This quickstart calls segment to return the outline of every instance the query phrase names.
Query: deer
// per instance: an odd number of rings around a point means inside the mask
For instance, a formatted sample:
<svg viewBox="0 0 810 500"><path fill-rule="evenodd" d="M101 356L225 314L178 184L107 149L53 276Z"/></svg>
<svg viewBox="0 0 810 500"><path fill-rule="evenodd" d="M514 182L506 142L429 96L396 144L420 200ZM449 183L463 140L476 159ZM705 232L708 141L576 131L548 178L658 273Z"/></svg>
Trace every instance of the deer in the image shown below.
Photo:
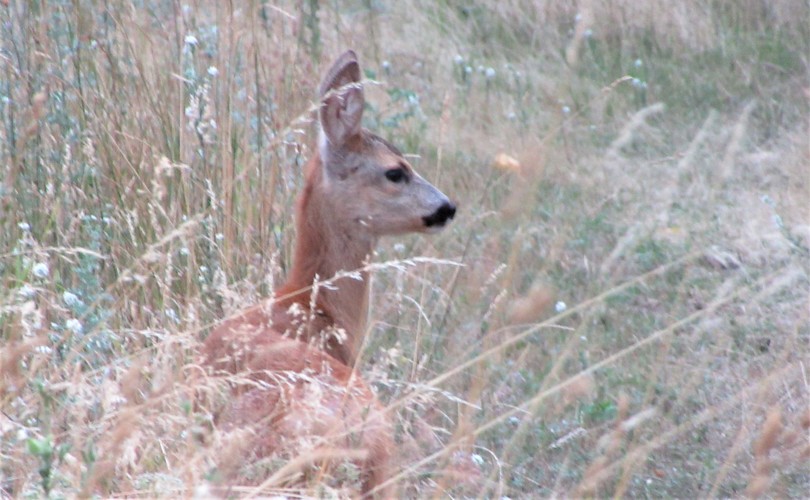
<svg viewBox="0 0 810 500"><path fill-rule="evenodd" d="M289 451L290 444L303 440L311 443L310 456L322 466L332 456L350 457L359 469L362 495L392 496L391 486L383 486L389 477L393 444L393 427L376 396L354 368L364 340L369 303L369 273L366 265L380 237L410 233L437 233L447 226L456 214L456 204L416 172L404 155L391 143L361 126L365 100L360 66L355 52L348 50L335 60L318 88L318 146L304 168L304 185L295 205L296 238L291 268L285 281L268 299L229 317L213 328L203 345L203 362L214 374L246 374L251 383L232 388L232 399L217 421L227 428L250 428L249 455L257 459ZM317 286L324 280L330 280L328 286Z"/></svg>

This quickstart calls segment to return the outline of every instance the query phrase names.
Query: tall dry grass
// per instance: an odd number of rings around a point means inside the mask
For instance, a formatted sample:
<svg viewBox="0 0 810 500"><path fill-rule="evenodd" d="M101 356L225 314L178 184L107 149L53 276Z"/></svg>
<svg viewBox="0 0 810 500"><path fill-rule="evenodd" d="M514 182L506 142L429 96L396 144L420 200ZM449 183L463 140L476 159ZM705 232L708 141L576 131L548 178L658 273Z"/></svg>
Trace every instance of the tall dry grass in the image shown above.
<svg viewBox="0 0 810 500"><path fill-rule="evenodd" d="M299 456L256 463L240 454L246 435L219 429L213 417L234 381L207 376L196 363L199 343L216 320L269 294L288 266L292 242L292 201L301 186L300 167L311 152L314 89L324 64L348 46L359 51L370 82L367 124L413 154L417 169L461 202L460 218L441 236L385 242L375 257L374 306L361 368L398 422L397 480L402 496L800 496L808 489L808 263L810 259L810 126L808 5L802 1L594 2L245 2L10 2L0 2L0 280L0 490L4 496L158 496L230 494L350 495L357 476L350 464L327 475L310 469L303 488L273 480L263 490L221 483L222 469L241 466L245 479L278 478Z"/></svg>

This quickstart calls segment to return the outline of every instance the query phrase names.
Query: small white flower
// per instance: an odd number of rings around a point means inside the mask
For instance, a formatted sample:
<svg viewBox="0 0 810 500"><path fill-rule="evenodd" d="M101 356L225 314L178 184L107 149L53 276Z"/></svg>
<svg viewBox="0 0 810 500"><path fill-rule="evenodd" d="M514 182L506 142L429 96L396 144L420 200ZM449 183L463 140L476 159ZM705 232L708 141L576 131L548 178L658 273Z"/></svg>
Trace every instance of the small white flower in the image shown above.
<svg viewBox="0 0 810 500"><path fill-rule="evenodd" d="M575 22L579 22L582 18L582 15L579 13L578 12L575 16Z"/></svg>
<svg viewBox="0 0 810 500"><path fill-rule="evenodd" d="M472 460L475 464L480 466L484 464L484 460L482 456L474 453L474 454L470 455Z"/></svg>
<svg viewBox="0 0 810 500"><path fill-rule="evenodd" d="M49 346L41 345L34 348L37 353L45 354L49 354L52 352L52 348Z"/></svg>
<svg viewBox="0 0 810 500"><path fill-rule="evenodd" d="M28 432L26 428L19 428L16 434L17 439L18 441L22 441L28 438Z"/></svg>
<svg viewBox="0 0 810 500"><path fill-rule="evenodd" d="M174 321L176 323L180 323L180 319L177 313L174 309L170 308L166 308L164 311L167 317Z"/></svg>
<svg viewBox="0 0 810 500"><path fill-rule="evenodd" d="M78 297L78 296L69 291L64 291L62 297L65 304L69 307L73 308L82 305L82 301Z"/></svg>
<svg viewBox="0 0 810 500"><path fill-rule="evenodd" d="M487 79L491 80L492 79L496 76L496 72L493 67L488 67L485 71L485 75Z"/></svg>
<svg viewBox="0 0 810 500"><path fill-rule="evenodd" d="M460 54L456 54L456 55L453 60L455 64L459 65L463 64L464 60L464 59Z"/></svg>
<svg viewBox="0 0 810 500"><path fill-rule="evenodd" d="M640 68L643 64L642 60L639 58L638 58L634 61L634 65L636 68Z"/></svg>
<svg viewBox="0 0 810 500"><path fill-rule="evenodd" d="M567 309L567 307L566 303L562 301L558 301L555 305L555 310L557 313L561 313Z"/></svg>
<svg viewBox="0 0 810 500"><path fill-rule="evenodd" d="M406 248L404 244L400 243L396 243L393 248L396 253L402 254L405 250Z"/></svg>
<svg viewBox="0 0 810 500"><path fill-rule="evenodd" d="M591 38L593 35L593 30L589 29L587 29L584 33L584 37L587 38Z"/></svg>
<svg viewBox="0 0 810 500"><path fill-rule="evenodd" d="M34 276L41 279L45 278L49 276L49 268L47 263L41 262L34 265L32 271Z"/></svg>
<svg viewBox="0 0 810 500"><path fill-rule="evenodd" d="M179 251L180 254L184 256L188 256L189 254L189 249L186 247L181 247Z"/></svg>
<svg viewBox="0 0 810 500"><path fill-rule="evenodd" d="M469 66L465 66L464 71L467 75L468 74L472 73L473 70L471 66L467 65Z"/></svg>
<svg viewBox="0 0 810 500"><path fill-rule="evenodd" d="M516 113L512 112L509 112L507 116L507 119L511 121L512 121L516 120L517 116Z"/></svg>
<svg viewBox="0 0 810 500"><path fill-rule="evenodd" d="M570 107L566 106L563 106L562 108L562 112L567 115L571 113Z"/></svg>
<svg viewBox="0 0 810 500"><path fill-rule="evenodd" d="M388 60L384 60L382 63L382 68L387 71L388 69L389 71L391 67L391 63Z"/></svg>
<svg viewBox="0 0 810 500"><path fill-rule="evenodd" d="M26 283L20 288L17 292L19 296L25 299L30 299L36 296L36 291L33 287Z"/></svg>
<svg viewBox="0 0 810 500"><path fill-rule="evenodd" d="M29 231L30 229L30 225L26 222L19 222L17 225L19 229L20 229L23 231Z"/></svg>
<svg viewBox="0 0 810 500"><path fill-rule="evenodd" d="M207 69L207 73L211 76L214 77L218 75L219 71L215 66L211 66Z"/></svg>
<svg viewBox="0 0 810 500"><path fill-rule="evenodd" d="M184 43L187 45L194 46L198 44L198 39L192 34L187 34L184 39Z"/></svg>
<svg viewBox="0 0 810 500"><path fill-rule="evenodd" d="M66 328L76 334L80 334L83 330L83 326L79 320L75 318L71 318L66 321L65 326Z"/></svg>
<svg viewBox="0 0 810 500"><path fill-rule="evenodd" d="M224 234L222 233L217 233L215 236L215 240L218 241L223 241L224 239Z"/></svg>

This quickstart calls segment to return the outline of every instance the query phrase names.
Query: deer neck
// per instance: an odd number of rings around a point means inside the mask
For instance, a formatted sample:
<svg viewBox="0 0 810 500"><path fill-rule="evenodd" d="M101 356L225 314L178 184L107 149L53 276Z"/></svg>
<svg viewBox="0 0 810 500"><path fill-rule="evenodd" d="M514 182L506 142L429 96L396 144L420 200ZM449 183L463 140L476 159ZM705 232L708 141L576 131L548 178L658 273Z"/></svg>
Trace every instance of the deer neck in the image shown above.
<svg viewBox="0 0 810 500"><path fill-rule="evenodd" d="M366 326L369 297L369 275L363 269L376 244L376 238L364 231L358 222L342 219L339 215L341 207L324 192L323 175L320 157L316 154L307 165L305 187L298 200L296 210L296 223L297 235L293 263L287 281L277 292L277 296L290 295L292 299L281 302L297 302L306 310L310 310L313 293L311 288L316 281L331 281L328 285L318 286L315 298L316 313L320 318L319 324L343 329L347 335L340 346L328 346L327 350L340 360L350 365L354 363ZM350 277L335 278L340 272L350 272L354 275ZM309 332L315 335L321 332Z"/></svg>

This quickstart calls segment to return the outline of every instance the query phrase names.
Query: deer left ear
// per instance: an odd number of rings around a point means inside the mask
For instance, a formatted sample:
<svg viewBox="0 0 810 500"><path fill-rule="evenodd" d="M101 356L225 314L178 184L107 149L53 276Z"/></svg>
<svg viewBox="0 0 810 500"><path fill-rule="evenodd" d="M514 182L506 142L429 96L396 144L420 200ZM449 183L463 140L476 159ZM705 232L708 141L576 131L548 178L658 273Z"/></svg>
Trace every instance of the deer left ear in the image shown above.
<svg viewBox="0 0 810 500"><path fill-rule="evenodd" d="M348 51L338 58L327 73L320 87L319 92L322 101L319 115L322 129L328 141L328 147L336 149L341 147L352 137L360 132L364 102L364 95L361 80L361 74L356 55L353 51Z"/></svg>

